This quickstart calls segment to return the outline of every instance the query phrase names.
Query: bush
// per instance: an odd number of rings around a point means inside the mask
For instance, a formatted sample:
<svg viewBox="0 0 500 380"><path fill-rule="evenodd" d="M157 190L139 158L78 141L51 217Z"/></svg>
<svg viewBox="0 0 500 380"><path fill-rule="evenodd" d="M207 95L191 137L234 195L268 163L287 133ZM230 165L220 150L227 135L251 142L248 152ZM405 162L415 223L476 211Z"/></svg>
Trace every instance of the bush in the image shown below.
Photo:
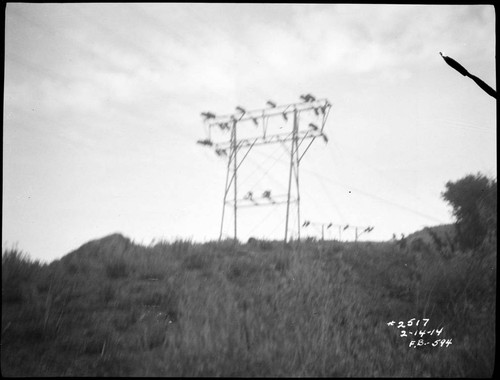
<svg viewBox="0 0 500 380"><path fill-rule="evenodd" d="M464 249L478 248L487 237L490 241L496 237L497 191L497 185L496 180L490 179L479 173L475 175L469 175L455 182L446 182L446 190L442 193L442 197L453 207L453 214L456 218L457 236L460 246Z"/></svg>

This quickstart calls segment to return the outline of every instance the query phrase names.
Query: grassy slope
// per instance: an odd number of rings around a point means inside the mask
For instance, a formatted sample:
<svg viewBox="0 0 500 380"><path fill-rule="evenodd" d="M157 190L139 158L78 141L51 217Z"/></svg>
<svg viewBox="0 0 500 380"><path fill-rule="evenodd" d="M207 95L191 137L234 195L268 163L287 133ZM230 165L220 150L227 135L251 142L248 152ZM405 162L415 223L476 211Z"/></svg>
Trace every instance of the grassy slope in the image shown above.
<svg viewBox="0 0 500 380"><path fill-rule="evenodd" d="M408 236L406 241L411 242L417 239L421 239L425 244L435 245L436 241L435 242L436 238L440 240L443 245L447 245L450 241L454 241L456 235L455 224L446 224L433 227L427 227Z"/></svg>
<svg viewBox="0 0 500 380"><path fill-rule="evenodd" d="M95 375L136 376L332 376L479 377L493 375L495 336L496 246L445 258L428 246L413 250L390 243L304 243L283 248L280 243L258 242L234 247L230 242L198 244L180 241L147 247L136 245L118 234L90 243L58 261L42 266L22 257L14 250L4 252L2 259L2 332L1 363L3 376ZM399 329L386 325L390 320L406 321L412 318L430 318L429 328L444 327L440 337L425 337L426 341L450 337L453 343L448 347L409 348L409 338L401 338Z"/></svg>

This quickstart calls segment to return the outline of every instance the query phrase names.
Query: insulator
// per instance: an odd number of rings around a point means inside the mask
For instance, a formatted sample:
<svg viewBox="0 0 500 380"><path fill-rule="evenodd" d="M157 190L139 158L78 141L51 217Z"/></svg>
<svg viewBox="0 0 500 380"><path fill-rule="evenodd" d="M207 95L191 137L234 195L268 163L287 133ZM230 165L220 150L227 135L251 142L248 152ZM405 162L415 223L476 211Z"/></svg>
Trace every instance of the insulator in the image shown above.
<svg viewBox="0 0 500 380"><path fill-rule="evenodd" d="M215 152L218 156L226 156L227 154L225 149L216 149Z"/></svg>
<svg viewBox="0 0 500 380"><path fill-rule="evenodd" d="M211 141L207 139L203 140L198 140L197 142L198 144L211 146L213 145L212 141Z"/></svg>
<svg viewBox="0 0 500 380"><path fill-rule="evenodd" d="M210 112L204 112L200 114L206 118L206 119L215 118L216 115Z"/></svg>

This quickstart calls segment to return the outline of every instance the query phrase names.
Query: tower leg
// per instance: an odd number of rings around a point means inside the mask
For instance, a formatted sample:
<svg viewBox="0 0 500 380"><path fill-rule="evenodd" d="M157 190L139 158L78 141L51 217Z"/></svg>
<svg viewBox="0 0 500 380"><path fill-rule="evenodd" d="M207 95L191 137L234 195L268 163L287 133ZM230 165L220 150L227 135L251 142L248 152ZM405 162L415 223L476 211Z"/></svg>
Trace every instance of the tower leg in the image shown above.
<svg viewBox="0 0 500 380"><path fill-rule="evenodd" d="M288 190L287 197L287 208L286 213L285 232L284 243L286 243L288 239L289 212L290 205L292 178L296 153L295 147L297 143L298 120L297 117L297 110L294 111L293 129L293 133L291 145L290 165L289 176ZM300 217L299 222L300 224Z"/></svg>
<svg viewBox="0 0 500 380"><path fill-rule="evenodd" d="M295 176L296 180L297 202L297 215L298 237L299 242L300 240L300 231L301 227L300 214L300 198L299 175L299 163L300 159L299 157L299 153L298 134L297 136L298 128L298 122L299 124L297 112L296 110L294 114L295 115L296 125L295 131L296 131L294 140L295 142L295 169L296 167Z"/></svg>
<svg viewBox="0 0 500 380"><path fill-rule="evenodd" d="M229 181L230 168L232 160L233 152L232 147L231 145L231 150L228 158L228 162L226 176L225 187L224 191L223 204L221 222L219 238L219 241L221 241L222 237L224 221L226 205L227 195L229 191L230 186ZM229 183L229 188L228 186Z"/></svg>
<svg viewBox="0 0 500 380"><path fill-rule="evenodd" d="M234 154L233 168L234 174L234 240L236 243L237 239L237 158L236 135L236 126L237 124L235 119L233 122L233 137L232 142Z"/></svg>

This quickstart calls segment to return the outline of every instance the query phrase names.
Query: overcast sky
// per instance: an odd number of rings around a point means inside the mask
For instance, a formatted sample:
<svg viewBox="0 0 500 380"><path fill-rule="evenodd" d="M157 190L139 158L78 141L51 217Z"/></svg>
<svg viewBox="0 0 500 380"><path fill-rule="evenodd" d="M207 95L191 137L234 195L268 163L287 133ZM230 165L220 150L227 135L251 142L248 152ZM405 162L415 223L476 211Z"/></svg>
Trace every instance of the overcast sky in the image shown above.
<svg viewBox="0 0 500 380"><path fill-rule="evenodd" d="M301 220L376 227L361 239L389 240L393 233L410 233L426 226L452 222L450 207L440 198L446 182L478 171L496 179L496 100L446 64L438 52L456 59L469 71L496 89L495 54L495 13L492 5L394 6L390 5L210 4L43 4L9 3L6 10L3 151L3 190L2 237L4 247L15 244L35 258L50 260L60 257L88 241L116 232L148 245L152 240L186 238L202 241L218 238L227 161L195 141L207 137L200 113L206 110L221 114L230 113L239 105L252 109L263 107L268 99L280 104L298 101L301 94L310 93L330 101L332 108L324 130L330 142L316 140L301 162ZM281 146L271 145L252 151L242 165L238 181L239 192L271 190L276 195L287 191L289 159ZM239 238L244 241L250 236L283 239L285 207L242 209L239 215ZM224 235L232 235L232 213L228 208ZM301 234L318 236L319 229L305 228ZM354 230L348 229L341 238L353 240ZM292 235L297 236L297 220L293 214ZM327 231L327 237L338 237L337 229Z"/></svg>

